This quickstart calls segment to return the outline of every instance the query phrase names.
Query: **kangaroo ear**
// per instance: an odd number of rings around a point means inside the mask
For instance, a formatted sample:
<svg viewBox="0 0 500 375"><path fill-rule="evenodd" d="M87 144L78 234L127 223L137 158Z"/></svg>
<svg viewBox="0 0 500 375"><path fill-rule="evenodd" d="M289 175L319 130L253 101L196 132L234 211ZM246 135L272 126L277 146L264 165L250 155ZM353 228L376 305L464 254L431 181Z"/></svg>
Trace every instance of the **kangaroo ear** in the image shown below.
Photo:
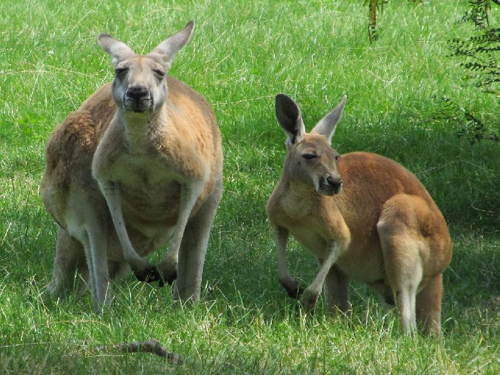
<svg viewBox="0 0 500 375"><path fill-rule="evenodd" d="M112 60L112 64L115 66L122 61L127 58L134 56L135 54L126 44L118 40L114 39L108 34L100 34L98 38L98 42L103 49L110 55Z"/></svg>
<svg viewBox="0 0 500 375"><path fill-rule="evenodd" d="M305 129L300 110L297 104L289 96L282 94L278 94L276 97L276 115L278 122L287 135L289 144L294 144L302 141Z"/></svg>
<svg viewBox="0 0 500 375"><path fill-rule="evenodd" d="M331 140L333 136L336 129L336 126L346 103L347 97L348 96L344 95L340 103L329 113L322 119L319 122L312 130L311 132L317 133L322 135L326 137L329 143L331 144Z"/></svg>
<svg viewBox="0 0 500 375"><path fill-rule="evenodd" d="M158 45L148 56L157 57L166 69L170 68L174 55L189 41L191 36L194 29L194 21L190 20L187 24L182 30L175 34L170 37Z"/></svg>

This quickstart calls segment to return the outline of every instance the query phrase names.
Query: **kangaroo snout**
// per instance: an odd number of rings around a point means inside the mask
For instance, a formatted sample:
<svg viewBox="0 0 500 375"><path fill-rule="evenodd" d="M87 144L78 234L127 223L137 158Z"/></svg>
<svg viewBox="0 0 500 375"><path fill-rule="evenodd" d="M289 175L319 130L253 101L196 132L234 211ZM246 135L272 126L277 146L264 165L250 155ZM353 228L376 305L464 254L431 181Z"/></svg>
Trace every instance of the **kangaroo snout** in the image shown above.
<svg viewBox="0 0 500 375"><path fill-rule="evenodd" d="M127 109L136 112L143 112L150 108L152 104L150 91L145 85L139 84L128 87L125 93L124 101Z"/></svg>
<svg viewBox="0 0 500 375"><path fill-rule="evenodd" d="M136 85L129 87L126 91L126 97L133 100L140 100L145 98L149 95L149 91L146 86L142 85Z"/></svg>
<svg viewBox="0 0 500 375"><path fill-rule="evenodd" d="M335 176L329 175L320 178L320 193L327 195L331 195L338 194L341 192L343 184L342 180L339 176Z"/></svg>

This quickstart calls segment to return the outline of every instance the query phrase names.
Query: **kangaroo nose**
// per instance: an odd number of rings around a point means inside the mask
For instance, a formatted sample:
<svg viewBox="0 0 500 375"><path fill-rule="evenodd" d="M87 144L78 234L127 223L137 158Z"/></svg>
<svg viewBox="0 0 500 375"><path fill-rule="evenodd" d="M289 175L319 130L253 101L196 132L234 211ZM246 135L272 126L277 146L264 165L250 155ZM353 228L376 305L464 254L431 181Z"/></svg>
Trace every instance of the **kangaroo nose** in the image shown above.
<svg viewBox="0 0 500 375"><path fill-rule="evenodd" d="M149 95L147 94L149 93L146 87L142 85L135 85L137 86L132 86L127 89L126 94L129 98L136 100L139 100L144 98Z"/></svg>
<svg viewBox="0 0 500 375"><path fill-rule="evenodd" d="M342 184L342 180L339 178L335 178L331 176L330 176L328 177L327 178L327 183L333 187L337 188L341 186Z"/></svg>

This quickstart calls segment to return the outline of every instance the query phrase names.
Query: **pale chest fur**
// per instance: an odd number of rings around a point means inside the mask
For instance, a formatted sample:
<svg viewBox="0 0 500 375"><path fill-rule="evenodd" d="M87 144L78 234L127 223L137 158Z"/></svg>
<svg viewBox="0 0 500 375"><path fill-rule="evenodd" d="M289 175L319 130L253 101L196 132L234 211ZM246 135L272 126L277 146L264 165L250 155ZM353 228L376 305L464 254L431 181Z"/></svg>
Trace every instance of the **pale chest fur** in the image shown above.
<svg viewBox="0 0 500 375"><path fill-rule="evenodd" d="M313 255L317 258L324 259L327 254L327 245L329 241L345 242L347 247L336 263L346 274L355 279L367 281L367 282L383 278L383 265L378 238L366 238L358 235L359 228L348 219L352 216L350 212L343 212L347 214L346 218L339 209L339 196L331 197L314 195L311 197L280 191L273 203L270 212L270 219L274 224L288 229L292 236Z"/></svg>
<svg viewBox="0 0 500 375"><path fill-rule="evenodd" d="M147 157L122 153L110 166L107 175L111 181L118 183L124 216L127 221L138 219L149 221L166 221L175 223L179 208L180 186L181 178L168 167L168 161L157 156L152 155Z"/></svg>
<svg viewBox="0 0 500 375"><path fill-rule="evenodd" d="M166 227L174 226L178 219L181 184L197 179L203 181L203 173L192 174L189 159L199 157L191 148L188 153L177 141L173 130L165 137L149 133L144 134L141 139L141 134L125 134L125 127L115 124L110 127L100 143L94 158L93 169L94 174L98 180L111 182L119 189L121 205L124 217L128 227L133 227L145 233L161 231ZM185 163L179 163L176 158L183 152ZM176 147L167 147L170 143L178 145ZM163 152L166 146L170 152ZM193 213L200 205L196 204Z"/></svg>
<svg viewBox="0 0 500 375"><path fill-rule="evenodd" d="M305 196L302 194L296 194L292 191L286 191L284 194L280 193L279 198L275 207L272 211L271 218L277 225L287 228L292 236L318 258L324 258L326 255L327 242L334 241L343 238L343 234L339 232L337 227L338 223L332 221L324 207L323 197L316 195ZM330 210L336 210L335 205L328 205Z"/></svg>

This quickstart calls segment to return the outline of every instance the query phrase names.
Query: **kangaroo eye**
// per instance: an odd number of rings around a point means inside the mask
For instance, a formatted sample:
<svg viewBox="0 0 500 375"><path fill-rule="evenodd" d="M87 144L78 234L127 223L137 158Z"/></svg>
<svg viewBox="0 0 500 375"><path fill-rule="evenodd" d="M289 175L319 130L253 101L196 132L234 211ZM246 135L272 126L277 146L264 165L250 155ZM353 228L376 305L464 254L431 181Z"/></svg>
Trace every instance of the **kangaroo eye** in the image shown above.
<svg viewBox="0 0 500 375"><path fill-rule="evenodd" d="M308 160L312 159L317 158L317 155L313 153L305 153L307 154L302 154L302 157Z"/></svg>
<svg viewBox="0 0 500 375"><path fill-rule="evenodd" d="M115 73L116 75L120 75L126 72L127 70L128 72L128 68L117 68L116 70L115 68Z"/></svg>
<svg viewBox="0 0 500 375"><path fill-rule="evenodd" d="M335 158L336 162L337 161L340 159L340 155L336 155Z"/></svg>
<svg viewBox="0 0 500 375"><path fill-rule="evenodd" d="M165 76L165 72L163 70L157 69L153 69L153 72L157 74L159 77L163 78Z"/></svg>

